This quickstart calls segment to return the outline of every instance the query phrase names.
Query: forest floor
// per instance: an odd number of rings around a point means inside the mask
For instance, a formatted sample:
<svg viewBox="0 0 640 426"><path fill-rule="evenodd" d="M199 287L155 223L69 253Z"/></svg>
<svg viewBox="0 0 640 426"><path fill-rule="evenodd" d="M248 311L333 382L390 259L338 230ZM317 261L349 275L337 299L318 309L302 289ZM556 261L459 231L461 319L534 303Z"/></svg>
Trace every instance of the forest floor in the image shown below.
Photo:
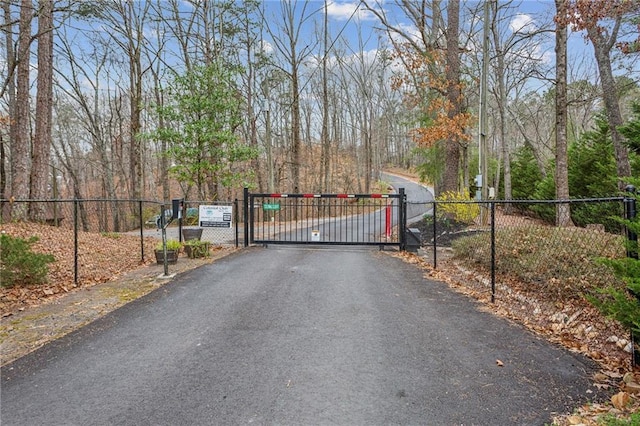
<svg viewBox="0 0 640 426"><path fill-rule="evenodd" d="M163 276L163 267L150 258L141 262L129 253L139 253L140 241L138 237L103 235L81 235L82 247L82 285L74 288L72 271L73 247L73 233L59 228L29 224L0 224L0 231L16 237L26 238L35 235L40 239L34 246L34 251L54 254L56 262L49 272L49 284L15 288L0 288L0 359L3 366L28 353L89 323L113 310L162 286L171 280ZM602 370L592 378L596 386L611 391L611 401L597 402L576 408L575 412L556 419L558 425L634 424L631 416L640 416L640 371L631 369L626 332L587 304L567 304L552 300L545 294L532 295L522 291L517 282L503 284L494 303L490 300L487 281L482 274L454 258L450 248L438 249L438 269L432 269L430 262L433 254L424 248L417 254L393 253L422 268L428 278L446 282L455 290L481 302L486 311L524 325L537 334L572 351L584 354L600 364ZM179 274L212 262L237 250L229 247L214 247L209 258L190 259L182 254L177 264L169 266L169 274ZM624 423L597 423L600 416L623 419ZM154 238L144 242L148 253L153 254Z"/></svg>

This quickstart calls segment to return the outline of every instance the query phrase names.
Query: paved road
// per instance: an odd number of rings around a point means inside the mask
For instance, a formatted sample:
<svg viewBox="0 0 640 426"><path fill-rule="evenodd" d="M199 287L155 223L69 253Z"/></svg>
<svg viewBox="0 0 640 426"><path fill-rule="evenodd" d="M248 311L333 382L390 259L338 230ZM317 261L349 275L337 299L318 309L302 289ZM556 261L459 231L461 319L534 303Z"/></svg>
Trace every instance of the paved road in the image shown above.
<svg viewBox="0 0 640 426"><path fill-rule="evenodd" d="M583 359L544 342L515 325L478 310L478 306L441 283L428 281L419 269L383 252L359 249L306 249L283 247L252 248L180 276L166 286L2 369L1 425L234 425L239 424L318 425L543 425L554 411L566 411L594 395L587 393L592 365Z"/></svg>
<svg viewBox="0 0 640 426"><path fill-rule="evenodd" d="M409 224L421 219L425 213L430 214L432 207L429 203L434 200L433 189L417 183L403 177L386 173L382 173L382 178L396 189L404 188L407 195L407 221Z"/></svg>

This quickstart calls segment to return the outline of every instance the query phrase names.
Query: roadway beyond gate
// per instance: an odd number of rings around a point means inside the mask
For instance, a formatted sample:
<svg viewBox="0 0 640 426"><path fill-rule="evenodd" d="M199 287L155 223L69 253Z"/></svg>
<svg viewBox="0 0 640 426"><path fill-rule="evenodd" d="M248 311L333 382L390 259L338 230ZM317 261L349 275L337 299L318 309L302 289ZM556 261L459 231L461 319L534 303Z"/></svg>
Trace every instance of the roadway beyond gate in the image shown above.
<svg viewBox="0 0 640 426"><path fill-rule="evenodd" d="M179 276L158 290L119 309L88 326L2 368L2 425L67 425L71 424L164 425L190 424L369 425L406 424L445 425L541 425L549 421L554 412L565 412L597 395L589 381L594 365L585 359L539 339L522 328L477 309L478 305L443 284L426 279L422 270L384 252L363 248L326 247L319 249L279 246L266 250L255 247Z"/></svg>

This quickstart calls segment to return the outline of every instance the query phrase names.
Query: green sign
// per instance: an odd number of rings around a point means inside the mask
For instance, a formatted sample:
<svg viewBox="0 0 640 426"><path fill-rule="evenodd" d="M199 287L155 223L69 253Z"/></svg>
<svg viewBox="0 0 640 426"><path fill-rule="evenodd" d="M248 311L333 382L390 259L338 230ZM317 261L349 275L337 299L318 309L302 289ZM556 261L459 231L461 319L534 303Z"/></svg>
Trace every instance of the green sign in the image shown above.
<svg viewBox="0 0 640 426"><path fill-rule="evenodd" d="M273 204L263 203L263 210L280 210L280 204Z"/></svg>

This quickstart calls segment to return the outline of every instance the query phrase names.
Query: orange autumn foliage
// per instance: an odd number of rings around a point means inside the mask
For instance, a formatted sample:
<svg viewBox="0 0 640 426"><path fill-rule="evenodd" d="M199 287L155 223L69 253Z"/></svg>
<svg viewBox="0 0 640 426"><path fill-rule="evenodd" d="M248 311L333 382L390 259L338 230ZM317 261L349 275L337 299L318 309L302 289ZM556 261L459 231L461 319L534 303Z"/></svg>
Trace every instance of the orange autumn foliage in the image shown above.
<svg viewBox="0 0 640 426"><path fill-rule="evenodd" d="M440 141L452 140L462 142L470 141L471 136L464 131L470 126L473 118L471 114L467 112L452 114L454 109L447 97L448 91L452 89L451 82L446 80L444 71L445 61L442 52L432 50L425 53L421 53L409 49L407 45L405 50L397 50L394 57L402 62L406 70L405 73L396 75L392 80L392 87L396 90L404 90L404 103L412 108L417 108L428 124L412 129L409 134L417 145L424 147L430 147ZM463 92L464 87L462 83L458 88ZM458 103L463 103L461 98Z"/></svg>
<svg viewBox="0 0 640 426"><path fill-rule="evenodd" d="M599 22L611 19L619 19L625 16L632 16L640 14L640 3L634 0L574 0L568 2L567 16L562 20L566 23L572 25L574 30L580 31L590 28L596 29L600 33L607 32L606 28ZM636 26L639 36L634 40L630 40L617 42L616 46L622 53L627 54L636 53L640 52L640 22ZM561 17L556 17L557 22Z"/></svg>

